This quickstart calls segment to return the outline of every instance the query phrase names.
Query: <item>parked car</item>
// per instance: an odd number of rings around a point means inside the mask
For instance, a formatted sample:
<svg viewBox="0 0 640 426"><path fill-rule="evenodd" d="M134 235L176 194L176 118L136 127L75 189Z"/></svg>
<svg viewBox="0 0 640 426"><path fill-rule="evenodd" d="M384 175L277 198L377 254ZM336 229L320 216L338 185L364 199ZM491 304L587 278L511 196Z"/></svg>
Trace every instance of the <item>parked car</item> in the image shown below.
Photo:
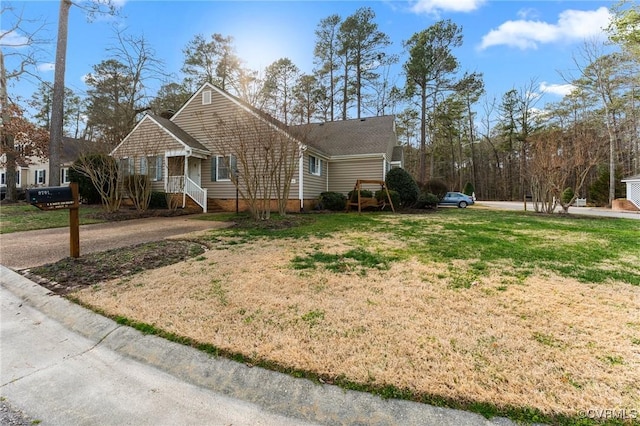
<svg viewBox="0 0 640 426"><path fill-rule="evenodd" d="M473 205L474 201L472 197L459 192L447 192L443 199L439 203L439 205L449 205L456 206L459 208L465 208L469 205Z"/></svg>
<svg viewBox="0 0 640 426"><path fill-rule="evenodd" d="M26 194L25 190L21 188L17 188L16 195L17 196L16 200L25 200L26 196ZM1 188L0 186L0 200L4 200L6 196L7 189L6 186L2 186Z"/></svg>

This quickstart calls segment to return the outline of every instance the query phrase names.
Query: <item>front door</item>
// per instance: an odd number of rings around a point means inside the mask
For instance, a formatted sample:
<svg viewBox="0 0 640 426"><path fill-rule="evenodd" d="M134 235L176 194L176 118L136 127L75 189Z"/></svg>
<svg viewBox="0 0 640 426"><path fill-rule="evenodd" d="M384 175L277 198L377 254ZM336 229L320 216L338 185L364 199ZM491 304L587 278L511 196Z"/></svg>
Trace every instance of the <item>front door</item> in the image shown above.
<svg viewBox="0 0 640 426"><path fill-rule="evenodd" d="M201 159L190 157L188 164L188 177L199 186L201 186Z"/></svg>

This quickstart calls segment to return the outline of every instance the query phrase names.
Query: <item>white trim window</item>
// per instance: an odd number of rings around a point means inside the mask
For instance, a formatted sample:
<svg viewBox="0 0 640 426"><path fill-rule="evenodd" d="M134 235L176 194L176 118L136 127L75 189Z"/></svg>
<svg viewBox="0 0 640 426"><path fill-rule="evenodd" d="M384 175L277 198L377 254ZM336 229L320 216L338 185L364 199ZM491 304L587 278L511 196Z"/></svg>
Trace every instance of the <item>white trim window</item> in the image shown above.
<svg viewBox="0 0 640 426"><path fill-rule="evenodd" d="M69 184L70 182L69 168L67 167L65 167L60 169L60 183L63 184Z"/></svg>
<svg viewBox="0 0 640 426"><path fill-rule="evenodd" d="M313 156L309 155L309 172L311 175L320 176L322 175L322 161L320 158Z"/></svg>
<svg viewBox="0 0 640 426"><path fill-rule="evenodd" d="M219 155L212 158L211 181L230 181L233 174L237 166L237 162L236 157L232 155L222 156Z"/></svg>
<svg viewBox="0 0 640 426"><path fill-rule="evenodd" d="M123 176L129 176L135 174L135 162L134 158L130 157L124 157L126 158L121 158L119 164L120 168L120 172L121 172Z"/></svg>
<svg viewBox="0 0 640 426"><path fill-rule="evenodd" d="M163 160L163 156L150 156L146 157L140 157L140 175L148 175L151 181L162 181Z"/></svg>
<svg viewBox="0 0 640 426"><path fill-rule="evenodd" d="M2 186L6 186L6 174L3 170L3 172L0 172L0 185Z"/></svg>
<svg viewBox="0 0 640 426"><path fill-rule="evenodd" d="M35 172L35 184L39 185L43 185L46 184L46 170L44 169L37 169Z"/></svg>
<svg viewBox="0 0 640 426"><path fill-rule="evenodd" d="M147 157L148 171L149 176L152 181L161 181L163 178L163 156L153 156Z"/></svg>
<svg viewBox="0 0 640 426"><path fill-rule="evenodd" d="M207 105L211 104L212 98L212 94L210 90L207 90L202 92L202 103L203 105Z"/></svg>

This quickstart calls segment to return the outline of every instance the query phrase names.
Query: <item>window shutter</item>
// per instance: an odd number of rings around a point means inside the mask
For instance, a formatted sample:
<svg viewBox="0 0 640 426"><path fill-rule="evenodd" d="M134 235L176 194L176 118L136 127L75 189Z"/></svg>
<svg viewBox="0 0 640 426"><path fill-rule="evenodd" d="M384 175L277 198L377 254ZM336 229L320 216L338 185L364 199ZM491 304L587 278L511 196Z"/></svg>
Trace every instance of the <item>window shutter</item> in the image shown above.
<svg viewBox="0 0 640 426"><path fill-rule="evenodd" d="M34 179L34 183L37 184L38 184L38 170L35 171Z"/></svg>
<svg viewBox="0 0 640 426"><path fill-rule="evenodd" d="M158 155L156 158L156 177L158 181L162 180L163 178L163 157Z"/></svg>
<svg viewBox="0 0 640 426"><path fill-rule="evenodd" d="M231 155L230 158L230 174L235 177L235 176L237 173L237 158L233 155Z"/></svg>
<svg viewBox="0 0 640 426"><path fill-rule="evenodd" d="M46 184L46 170L42 170L42 183L45 184Z"/></svg>
<svg viewBox="0 0 640 426"><path fill-rule="evenodd" d="M211 162L211 181L214 182L218 179L216 177L217 175L217 162L218 158L216 157L212 157Z"/></svg>

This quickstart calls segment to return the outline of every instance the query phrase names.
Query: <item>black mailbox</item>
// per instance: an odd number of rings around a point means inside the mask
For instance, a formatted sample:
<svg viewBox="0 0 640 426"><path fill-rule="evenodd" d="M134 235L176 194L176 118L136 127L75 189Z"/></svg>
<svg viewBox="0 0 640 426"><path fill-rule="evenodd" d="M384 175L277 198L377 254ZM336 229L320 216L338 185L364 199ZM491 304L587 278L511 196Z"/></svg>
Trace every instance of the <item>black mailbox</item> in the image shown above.
<svg viewBox="0 0 640 426"><path fill-rule="evenodd" d="M74 204L74 199L72 191L70 187L61 186L59 187L46 187L29 189L26 193L26 198L29 203L43 209L68 208Z"/></svg>

